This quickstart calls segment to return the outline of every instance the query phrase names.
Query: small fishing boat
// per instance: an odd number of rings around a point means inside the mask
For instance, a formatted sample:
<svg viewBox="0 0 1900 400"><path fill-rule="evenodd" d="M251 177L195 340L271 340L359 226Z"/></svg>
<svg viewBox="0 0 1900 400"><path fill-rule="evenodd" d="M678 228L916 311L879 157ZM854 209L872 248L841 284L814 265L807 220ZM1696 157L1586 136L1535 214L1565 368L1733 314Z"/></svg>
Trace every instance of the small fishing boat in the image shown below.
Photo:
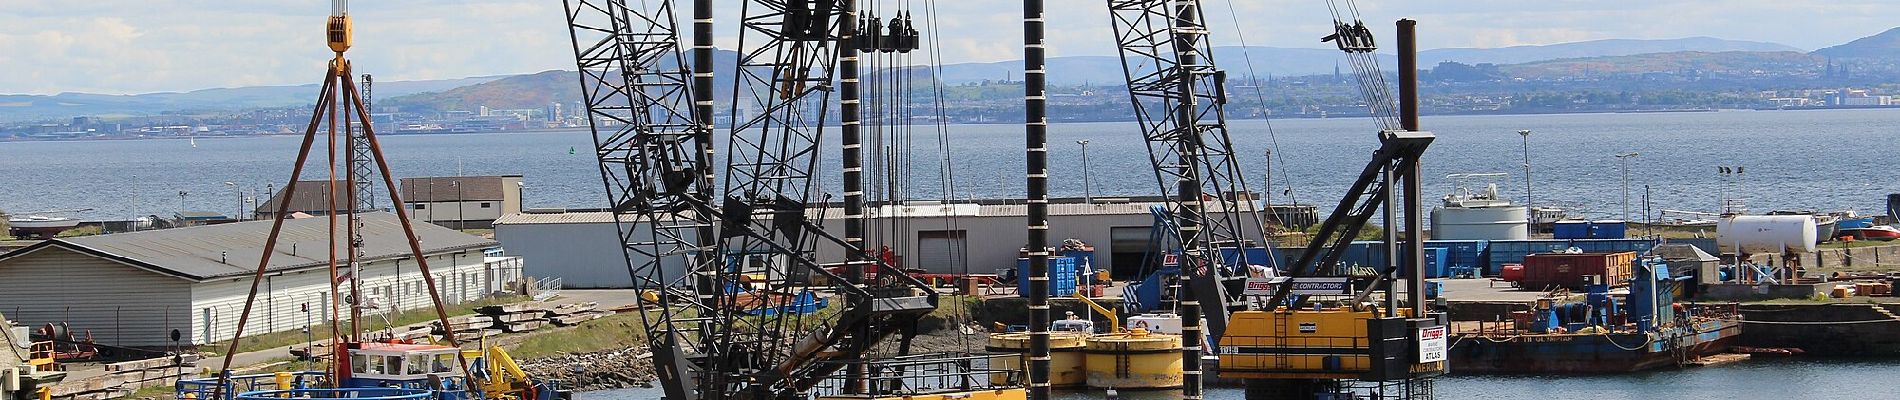
<svg viewBox="0 0 1900 400"><path fill-rule="evenodd" d="M1852 237L1856 240L1871 240L1888 241L1900 239L1900 229L1887 225L1879 225L1875 226L1857 228L1839 229L1838 235L1848 237Z"/></svg>

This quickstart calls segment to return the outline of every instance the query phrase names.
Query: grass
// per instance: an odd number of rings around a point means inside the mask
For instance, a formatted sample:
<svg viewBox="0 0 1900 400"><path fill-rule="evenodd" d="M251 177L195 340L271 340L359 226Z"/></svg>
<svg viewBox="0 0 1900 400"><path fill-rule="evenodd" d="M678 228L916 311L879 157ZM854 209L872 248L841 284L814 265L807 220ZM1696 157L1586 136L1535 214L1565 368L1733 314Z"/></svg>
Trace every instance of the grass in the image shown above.
<svg viewBox="0 0 1900 400"><path fill-rule="evenodd" d="M622 313L583 323L575 327L534 334L514 347L510 352L512 356L523 359L545 357L561 354L596 352L647 346L647 339L639 315L635 313Z"/></svg>
<svg viewBox="0 0 1900 400"><path fill-rule="evenodd" d="M104 232L101 226L85 226L66 230L58 233L56 236L62 238L98 235Z"/></svg>
<svg viewBox="0 0 1900 400"><path fill-rule="evenodd" d="M279 332L251 335L247 335L237 348L239 353L265 350L304 343L310 337L300 331L292 330ZM400 312L389 319L390 325L383 324L384 319L365 315L366 329L379 329L385 326L402 326L434 320L438 317L431 307ZM492 305L498 305L526 301L525 297L511 296L447 305L446 312L451 316L472 314L475 308ZM230 341L223 341L201 346L199 350L221 355L230 345ZM314 337L326 338L331 326L326 323L312 326L311 331Z"/></svg>

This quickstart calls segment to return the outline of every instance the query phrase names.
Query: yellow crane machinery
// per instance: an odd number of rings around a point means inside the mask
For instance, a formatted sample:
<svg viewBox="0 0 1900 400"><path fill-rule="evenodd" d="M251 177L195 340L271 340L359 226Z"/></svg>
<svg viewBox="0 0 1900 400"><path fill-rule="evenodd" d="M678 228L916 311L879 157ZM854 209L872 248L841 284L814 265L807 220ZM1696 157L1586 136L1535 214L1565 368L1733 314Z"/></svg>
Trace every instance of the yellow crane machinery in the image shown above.
<svg viewBox="0 0 1900 400"><path fill-rule="evenodd" d="M1231 313L1229 329L1220 338L1220 377L1246 379L1249 399L1306 399L1319 394L1378 393L1380 398L1433 399L1430 378L1447 372L1444 315L1426 315L1422 298L1423 275L1415 260L1423 260L1419 159L1435 137L1419 129L1416 94L1416 65L1414 21L1399 20L1399 97L1395 108L1372 54L1375 47L1369 30L1354 15L1351 20L1335 15L1336 33L1324 40L1336 42L1361 71L1362 91L1383 129L1379 132L1380 148L1304 250L1288 268L1288 276L1250 279L1244 294L1262 309ZM1339 271L1321 272L1336 266L1344 250L1375 213L1384 215L1387 260L1396 261L1371 277L1348 277ZM1407 303L1401 306L1394 286L1402 282ZM1371 293L1384 292L1383 305L1371 301ZM1399 238L1398 217L1403 216L1404 241Z"/></svg>
<svg viewBox="0 0 1900 400"><path fill-rule="evenodd" d="M1109 322L1112 328L1107 332L1114 333L1122 332L1119 316L1117 311L1102 306L1079 291L1072 294L1072 297L1081 301L1098 314L1104 316Z"/></svg>

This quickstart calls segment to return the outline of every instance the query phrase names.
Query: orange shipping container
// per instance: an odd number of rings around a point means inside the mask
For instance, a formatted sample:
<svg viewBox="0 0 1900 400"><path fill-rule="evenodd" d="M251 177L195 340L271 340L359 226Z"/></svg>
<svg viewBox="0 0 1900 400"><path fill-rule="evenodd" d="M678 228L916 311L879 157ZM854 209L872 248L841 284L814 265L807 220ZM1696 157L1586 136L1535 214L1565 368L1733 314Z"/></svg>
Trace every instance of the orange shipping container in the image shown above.
<svg viewBox="0 0 1900 400"><path fill-rule="evenodd" d="M1605 283L1615 287L1627 285L1631 275L1631 265L1635 262L1637 254L1633 252L1619 252L1615 253L1539 253L1526 256L1524 263L1524 277L1520 286L1535 290L1556 286L1566 287L1577 290L1584 290L1588 277L1593 275L1602 276Z"/></svg>

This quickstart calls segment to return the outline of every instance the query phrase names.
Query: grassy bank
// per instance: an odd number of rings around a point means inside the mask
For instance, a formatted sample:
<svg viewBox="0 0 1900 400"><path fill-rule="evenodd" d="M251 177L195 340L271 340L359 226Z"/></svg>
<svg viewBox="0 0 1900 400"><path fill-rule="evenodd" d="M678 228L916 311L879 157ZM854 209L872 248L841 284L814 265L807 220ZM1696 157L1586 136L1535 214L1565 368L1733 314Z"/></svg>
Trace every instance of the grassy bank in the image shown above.
<svg viewBox="0 0 1900 400"><path fill-rule="evenodd" d="M647 339L638 314L630 313L622 313L583 323L578 326L550 331L534 333L511 349L510 354L518 358L536 358L564 354L596 352L646 346Z"/></svg>

